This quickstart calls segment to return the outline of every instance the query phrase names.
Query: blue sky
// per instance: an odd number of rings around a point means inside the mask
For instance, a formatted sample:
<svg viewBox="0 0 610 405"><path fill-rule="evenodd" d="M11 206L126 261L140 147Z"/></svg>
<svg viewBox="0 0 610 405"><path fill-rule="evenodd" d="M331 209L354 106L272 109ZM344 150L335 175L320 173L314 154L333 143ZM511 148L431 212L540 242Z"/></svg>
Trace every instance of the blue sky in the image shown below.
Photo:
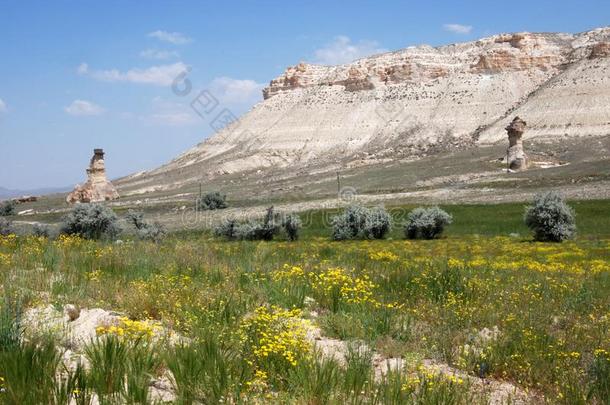
<svg viewBox="0 0 610 405"><path fill-rule="evenodd" d="M84 170L93 148L102 146L106 151L109 176L113 178L160 165L212 134L209 119L197 116L189 107L190 98L176 95L171 88L171 79L189 67L188 76L195 90L209 89L223 106L239 116L261 99L261 87L288 67L302 61L333 64L385 50L394 50L417 44L438 45L471 40L496 33L522 31L579 32L610 24L610 1L513 1L508 2L402 1L146 1L0 1L0 186L20 189L72 185L85 179Z"/></svg>

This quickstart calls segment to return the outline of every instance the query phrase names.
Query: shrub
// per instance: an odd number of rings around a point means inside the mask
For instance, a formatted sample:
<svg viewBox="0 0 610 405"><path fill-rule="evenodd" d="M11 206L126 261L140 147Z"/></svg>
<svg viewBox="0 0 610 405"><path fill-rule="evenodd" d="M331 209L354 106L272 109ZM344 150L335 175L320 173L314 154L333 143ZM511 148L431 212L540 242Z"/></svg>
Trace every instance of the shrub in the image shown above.
<svg viewBox="0 0 610 405"><path fill-rule="evenodd" d="M271 383L282 383L283 377L287 375L289 371L308 358L311 353L312 345L307 338L309 323L302 318L302 312L298 309L288 310L274 306L269 307L264 305L255 309L252 315L243 319L239 331L242 343L242 351L245 355L246 361L255 366L257 370L262 371L271 378Z"/></svg>
<svg viewBox="0 0 610 405"><path fill-rule="evenodd" d="M43 237L48 238L50 235L50 227L44 224L36 223L35 225L34 223L32 230L32 234L37 237Z"/></svg>
<svg viewBox="0 0 610 405"><path fill-rule="evenodd" d="M125 218L130 223L137 229L141 229L141 228L145 227L144 215L143 212L139 211L128 210L128 212Z"/></svg>
<svg viewBox="0 0 610 405"><path fill-rule="evenodd" d="M16 202L11 200L5 200L7 201L0 202L0 216L7 216L14 215L15 213Z"/></svg>
<svg viewBox="0 0 610 405"><path fill-rule="evenodd" d="M343 213L332 218L331 222L333 229L332 238L335 240L343 240L354 239L362 237L362 232L365 225L367 208L357 205L353 205L346 208Z"/></svg>
<svg viewBox="0 0 610 405"><path fill-rule="evenodd" d="M251 220L238 226L236 230L236 235L237 239L248 240L265 240L267 241L272 240L275 235L279 232L280 226L278 225L276 216L274 212L274 207L272 206L267 209L266 214L262 221Z"/></svg>
<svg viewBox="0 0 610 405"><path fill-rule="evenodd" d="M247 222L239 224L235 229L235 238L239 240L253 240L262 239L264 234L266 233L264 229L262 224L256 221L252 220Z"/></svg>
<svg viewBox="0 0 610 405"><path fill-rule="evenodd" d="M386 235L391 229L392 223L392 219L389 213L385 209L384 207L378 206L380 207L375 207L368 210L368 213L365 219L365 231L367 238L372 239L383 239Z"/></svg>
<svg viewBox="0 0 610 405"><path fill-rule="evenodd" d="M275 235L279 232L280 228L273 206L267 209L267 212L263 220L250 220L244 223L240 223L233 219L226 220L217 227L215 228L214 233L218 236L222 236L229 240L272 240Z"/></svg>
<svg viewBox="0 0 610 405"><path fill-rule="evenodd" d="M228 240L234 240L237 238L236 231L239 226L238 222L234 219L226 219L220 224L214 228L214 234L217 236L224 237Z"/></svg>
<svg viewBox="0 0 610 405"><path fill-rule="evenodd" d="M302 224L299 216L295 214L289 214L284 217L282 222L282 226L289 240L292 241L298 240L299 236L299 231Z"/></svg>
<svg viewBox="0 0 610 405"><path fill-rule="evenodd" d="M526 224L533 233L535 241L545 241L560 242L573 237L576 230L574 210L566 204L562 196L556 192L552 191L544 194L540 194L535 197L533 205L526 207L524 219Z"/></svg>
<svg viewBox="0 0 610 405"><path fill-rule="evenodd" d="M6 236L10 234L14 233L13 226L12 228L12 223L8 220L4 218L0 218L0 235L2 236Z"/></svg>
<svg viewBox="0 0 610 405"><path fill-rule="evenodd" d="M131 223L136 230L137 237L142 240L150 240L156 242L158 242L165 238L167 232L164 226L160 223L156 221L152 223L145 221L143 212L137 211L129 210L126 216L127 221Z"/></svg>
<svg viewBox="0 0 610 405"><path fill-rule="evenodd" d="M156 242L159 242L165 238L167 234L165 227L159 222L156 221L152 223L147 223L142 229L138 229L136 233L139 239L144 240L148 240Z"/></svg>
<svg viewBox="0 0 610 405"><path fill-rule="evenodd" d="M405 235L408 239L434 239L440 236L446 226L452 223L452 216L438 207L425 208L421 207L415 209L408 214L404 229Z"/></svg>
<svg viewBox="0 0 610 405"><path fill-rule="evenodd" d="M211 192L199 197L196 202L196 208L199 210L210 210L223 209L228 207L226 200L226 195L222 194L219 192Z"/></svg>
<svg viewBox="0 0 610 405"><path fill-rule="evenodd" d="M357 205L348 206L340 215L333 217L331 223L333 228L332 239L337 240L362 239L383 239L391 228L391 218L384 207L376 207L371 209Z"/></svg>
<svg viewBox="0 0 610 405"><path fill-rule="evenodd" d="M62 222L61 234L77 235L86 239L100 239L104 237L113 238L117 236L121 230L118 224L118 219L115 213L109 208L101 204L95 203L88 204L79 204L69 213L63 218Z"/></svg>

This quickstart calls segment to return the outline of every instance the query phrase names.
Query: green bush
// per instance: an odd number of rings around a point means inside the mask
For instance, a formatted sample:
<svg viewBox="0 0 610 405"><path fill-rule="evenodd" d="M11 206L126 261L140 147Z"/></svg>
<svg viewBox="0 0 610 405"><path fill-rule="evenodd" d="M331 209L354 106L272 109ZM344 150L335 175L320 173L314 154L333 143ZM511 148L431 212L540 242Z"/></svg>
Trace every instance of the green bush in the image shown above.
<svg viewBox="0 0 610 405"><path fill-rule="evenodd" d="M390 232L392 225L392 219L390 215L384 207L379 206L369 209L365 219L365 234L368 239L382 239Z"/></svg>
<svg viewBox="0 0 610 405"><path fill-rule="evenodd" d="M0 235L2 236L6 236L10 234L15 233L14 232L11 221L8 220L0 217Z"/></svg>
<svg viewBox="0 0 610 405"><path fill-rule="evenodd" d="M223 209L228 207L226 200L226 195L222 194L219 192L211 192L199 197L196 202L196 208L199 210L210 210Z"/></svg>
<svg viewBox="0 0 610 405"><path fill-rule="evenodd" d="M237 229L236 234L238 239L247 240L263 240L270 241L278 233L280 228L275 214L273 206L268 208L265 216L262 221L252 220L242 224Z"/></svg>
<svg viewBox="0 0 610 405"><path fill-rule="evenodd" d="M129 210L125 219L135 227L137 237L142 240L148 240L156 242L159 242L164 239L167 233L165 227L160 223L155 221L151 223L144 220L144 214L140 211Z"/></svg>
<svg viewBox="0 0 610 405"><path fill-rule="evenodd" d="M117 217L113 210L99 203L90 203L86 204L79 204L69 213L62 219L61 233L72 235L77 235L83 238L88 239L115 238L121 231Z"/></svg>
<svg viewBox="0 0 610 405"><path fill-rule="evenodd" d="M250 220L246 222L238 222L233 219L226 220L214 229L215 235L224 237L228 240L263 240L270 241L278 234L280 227L277 216L274 212L274 207L269 207L263 220Z"/></svg>
<svg viewBox="0 0 610 405"><path fill-rule="evenodd" d="M219 225L214 228L214 232L215 236L223 237L229 240L233 240L237 239L237 230L240 224L236 220L231 218L232 219L226 219L219 224Z"/></svg>
<svg viewBox="0 0 610 405"><path fill-rule="evenodd" d="M534 234L534 239L537 241L561 242L574 236L576 230L574 210L566 204L562 196L556 192L552 191L547 193L537 195L534 200L533 205L526 207L524 218L526 224Z"/></svg>
<svg viewBox="0 0 610 405"><path fill-rule="evenodd" d="M141 211L135 211L130 209L124 218L128 221L127 222L134 226L135 229L140 229L146 226L146 223L144 219L144 213Z"/></svg>
<svg viewBox="0 0 610 405"><path fill-rule="evenodd" d="M14 215L15 213L16 202L11 200L7 200L0 202L0 216L7 216Z"/></svg>
<svg viewBox="0 0 610 405"><path fill-rule="evenodd" d="M333 240L370 239L383 239L390 230L392 223L391 217L387 212L384 207L367 208L359 205L353 205L348 207L339 215L332 218L331 223L333 228L332 237Z"/></svg>
<svg viewBox="0 0 610 405"><path fill-rule="evenodd" d="M434 239L440 237L446 226L452 223L452 216L438 207L425 208L419 207L410 212L407 217L404 227L405 236L409 239Z"/></svg>
<svg viewBox="0 0 610 405"><path fill-rule="evenodd" d="M299 236L299 231L302 225L301 221L299 216L295 214L288 214L283 218L282 222L282 226L285 232L287 237L290 241L294 241L298 240Z"/></svg>
<svg viewBox="0 0 610 405"><path fill-rule="evenodd" d="M50 235L50 229L48 225L36 223L35 225L34 223L32 230L32 234L37 237L44 237L48 238Z"/></svg>
<svg viewBox="0 0 610 405"><path fill-rule="evenodd" d="M139 239L144 240L148 240L156 242L159 242L165 238L167 234L165 227L159 222L156 221L151 223L147 223L142 229L138 229L136 233Z"/></svg>

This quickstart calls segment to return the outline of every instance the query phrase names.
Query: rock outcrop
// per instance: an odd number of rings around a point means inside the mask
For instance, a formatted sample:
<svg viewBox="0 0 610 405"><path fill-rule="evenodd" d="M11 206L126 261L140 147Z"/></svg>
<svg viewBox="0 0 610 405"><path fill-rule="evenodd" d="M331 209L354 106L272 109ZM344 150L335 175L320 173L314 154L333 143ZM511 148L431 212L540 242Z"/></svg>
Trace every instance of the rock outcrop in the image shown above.
<svg viewBox="0 0 610 405"><path fill-rule="evenodd" d="M376 55L339 66L325 66L303 63L290 67L263 90L264 100L257 104L234 125L228 127L159 168L122 179L118 184L125 194L145 193L149 190L179 188L203 180L225 174L286 167L292 170L326 166L331 170L338 165L366 164L401 159L414 159L441 151L506 142L505 128L515 115L526 117L529 124L524 139L539 138L555 142L565 137L604 136L610 134L610 58L606 57L610 40L610 28L601 28L580 34L524 33L498 35L476 41L433 48L427 45Z"/></svg>
<svg viewBox="0 0 610 405"><path fill-rule="evenodd" d="M610 42L603 41L605 42L600 42L592 46L591 54L590 55L590 59L603 58L605 58L610 57Z"/></svg>
<svg viewBox="0 0 610 405"><path fill-rule="evenodd" d="M522 136L526 128L526 122L516 116L506 128L509 140L509 147L507 151L507 162L508 166L511 170L518 171L525 170L528 165L527 157L523 149Z"/></svg>
<svg viewBox="0 0 610 405"><path fill-rule="evenodd" d="M119 195L112 183L107 179L106 175L103 149L94 149L94 154L90 161L89 168L86 170L88 178L87 182L82 185L77 185L73 191L67 196L66 200L69 204L80 203L85 203L107 201L117 199Z"/></svg>

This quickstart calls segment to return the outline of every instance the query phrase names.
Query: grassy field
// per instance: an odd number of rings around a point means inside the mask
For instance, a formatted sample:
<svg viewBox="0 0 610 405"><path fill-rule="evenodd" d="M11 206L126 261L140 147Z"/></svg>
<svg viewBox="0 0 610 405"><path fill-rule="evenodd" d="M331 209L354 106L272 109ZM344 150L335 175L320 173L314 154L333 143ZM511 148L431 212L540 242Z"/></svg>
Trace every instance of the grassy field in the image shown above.
<svg viewBox="0 0 610 405"><path fill-rule="evenodd" d="M526 203L504 203L500 204L467 204L441 205L440 207L453 215L454 221L452 225L447 228L446 235L450 237L479 235L484 236L508 236L515 233L524 238L529 237L529 232L523 221L523 216ZM590 200L588 201L575 201L569 202L576 212L579 236L585 238L610 238L610 200ZM303 233L306 237L325 237L330 235L330 219L340 211L340 209L322 211L318 210L304 213L301 216L305 224ZM392 239L400 239L404 237L403 230L400 225L405 219L408 212L417 206L415 205L400 205L396 206L388 205L387 208L393 216L395 226L390 234Z"/></svg>
<svg viewBox="0 0 610 405"><path fill-rule="evenodd" d="M3 291L0 331L0 402L9 403L88 403L94 394L104 403L148 403L148 383L168 375L177 403L252 403L455 404L486 403L489 398L468 379L433 372L422 366L430 361L449 365L477 378L510 382L529 394L533 403L608 404L610 397L610 206L608 201L574 202L579 230L577 239L560 244L533 243L522 222L523 204L481 205L453 205L445 207L456 218L443 239L430 241L405 241L398 226L388 240L331 242L326 224L332 211L303 213L305 225L300 241L226 242L203 232L175 233L159 244L125 239L124 243L98 242L63 236L55 240L30 237L0 236L0 281ZM115 325L98 328L98 338L79 350L92 367L61 369L57 349L68 350L57 330L25 331L28 341L17 340L14 319L19 310L51 305L59 310L69 303L85 308L98 307L123 313L127 317ZM345 362L320 355L306 336L312 328L320 328L322 335L351 343ZM402 370L375 377L373 353L384 358L401 358L405 365ZM184 337L178 345L163 338L161 331L170 329ZM389 207L398 218L412 207Z"/></svg>

